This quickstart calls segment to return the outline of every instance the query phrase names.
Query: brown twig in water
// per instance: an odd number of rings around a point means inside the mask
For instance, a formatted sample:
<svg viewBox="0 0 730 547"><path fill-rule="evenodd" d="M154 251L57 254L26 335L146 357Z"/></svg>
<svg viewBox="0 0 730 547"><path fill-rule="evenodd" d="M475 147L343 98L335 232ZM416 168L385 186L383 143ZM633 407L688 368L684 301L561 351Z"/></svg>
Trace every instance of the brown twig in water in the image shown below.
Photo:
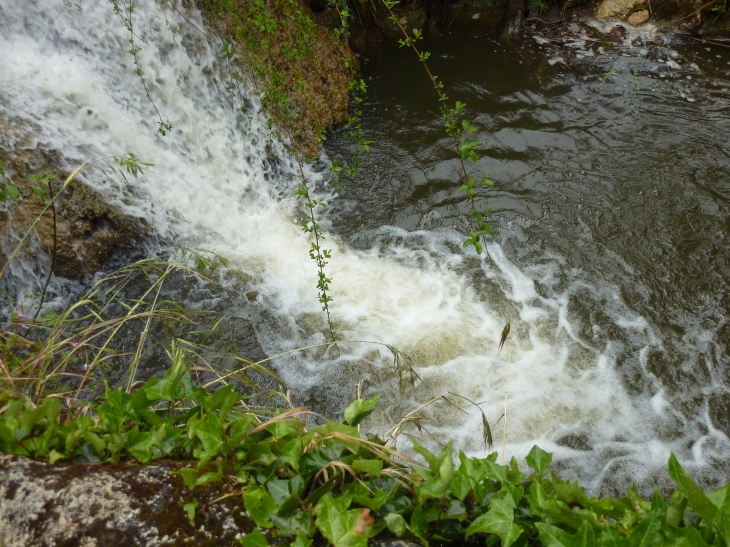
<svg viewBox="0 0 730 547"><path fill-rule="evenodd" d="M721 47L730 48L730 44L723 44L718 42L690 36L684 36L684 37L704 44L708 44L717 46Z"/></svg>

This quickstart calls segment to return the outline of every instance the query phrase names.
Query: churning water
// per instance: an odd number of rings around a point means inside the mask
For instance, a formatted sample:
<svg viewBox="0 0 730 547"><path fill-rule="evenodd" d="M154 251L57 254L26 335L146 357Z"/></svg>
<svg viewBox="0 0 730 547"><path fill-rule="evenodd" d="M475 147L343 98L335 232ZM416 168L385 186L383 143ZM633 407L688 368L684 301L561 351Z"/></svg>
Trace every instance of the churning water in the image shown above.
<svg viewBox="0 0 730 547"><path fill-rule="evenodd" d="M468 103L486 146L478 165L498 182L490 199L497 213L490 260L462 249L464 200L455 189L455 166L417 62L390 51L371 78L366 127L375 142L363 175L338 197L327 192L324 157L308 173L330 205L323 223L331 248L332 312L342 338L389 343L410 354L422 381L402 393L389 367L388 351L366 344L341 344L338 350L300 352L277 360L276 369L299 399L335 415L349 399L352 385L364 377L366 394L383 393L380 410L368 423L372 430L386 429L429 398L450 391L480 403L490 421L499 419L509 369L508 455L523 457L534 442L555 453L558 465L598 493L635 481L649 489L667 481L662 471L671 449L708 484L730 480L730 419L728 415L728 209L730 178L727 67L711 56L686 59L669 48L634 56L602 52L568 74L547 76L543 90L519 61L465 31L453 50L446 38L433 44L436 72L454 83L453 96ZM135 3L134 24L141 48L140 61L152 99L173 129L165 138L157 134L156 114L135 74L124 25L106 2L80 2L80 9L57 2L0 0L0 111L4 118L31 128L39 146L60 150L70 170L82 162L131 153L156 165L128 187L89 168L83 178L111 202L154 223L163 241L204 246L232 260L225 307L231 316L256 320L259 342L269 355L323 341L325 326L316 295L316 273L293 194L297 179L288 151L270 138L255 96L230 94L218 48L193 27L205 28L199 14L185 10L185 18L153 1ZM483 454L479 414L460 402L467 414L441 402L423 412L433 445L451 439L464 451ZM507 320L512 324L513 344L497 355L498 336ZM658 66L657 54L686 69L679 75Z"/></svg>

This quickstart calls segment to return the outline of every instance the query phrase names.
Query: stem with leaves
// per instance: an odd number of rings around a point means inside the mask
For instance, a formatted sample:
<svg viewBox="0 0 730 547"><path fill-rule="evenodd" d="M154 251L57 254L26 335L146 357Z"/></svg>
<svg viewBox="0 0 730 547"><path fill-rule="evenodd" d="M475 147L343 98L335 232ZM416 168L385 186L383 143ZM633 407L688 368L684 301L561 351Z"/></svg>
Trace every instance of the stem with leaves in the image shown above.
<svg viewBox="0 0 730 547"><path fill-rule="evenodd" d="M365 138L361 123L362 113L361 107L363 100L362 96L367 92L367 85L363 79L357 79L352 60L346 56L342 59L345 67L349 69L351 77L348 87L348 92L352 97L354 108L347 122L349 128L348 137L356 145L345 171L350 178L356 176L362 165L361 154L368 152L372 141ZM332 0L331 3L337 11L341 22L340 27L334 29L334 36L344 40L348 51L350 51L349 39L350 35L348 21L351 14L347 8L342 9L336 1ZM332 163L330 170L335 176L331 183L332 187L337 190L343 187L342 174L342 168L336 159Z"/></svg>
<svg viewBox="0 0 730 547"><path fill-rule="evenodd" d="M410 47L416 54L423 66L437 94L441 113L444 120L446 133L452 138L455 150L460 163L459 192L466 192L470 207L469 216L472 220L475 228L464 242L464 248L473 245L477 253L481 254L486 249L485 245L487 236L493 235L488 219L491 215L491 208L488 204L483 211L479 210L475 201L478 188L484 185L493 186L495 182L482 173L477 178L470 175L466 165L467 159L476 164L478 160L477 150L483 147L481 141L471 138L477 129L466 119L458 120L466 104L457 100L453 107L448 104L449 97L443 90L445 85L430 69L427 62L430 57L429 52L419 50L416 44L418 40L423 40L423 33L418 29L412 29L413 36L409 35L406 28L399 20L392 9L398 4L398 0L383 0L392 21L396 24L405 38L399 40L400 47Z"/></svg>
<svg viewBox="0 0 730 547"><path fill-rule="evenodd" d="M146 79L143 74L138 55L141 50L136 44L132 16L134 9L133 0L121 0L122 6L120 6L120 0L108 0L112 5L113 12L121 18L130 36L128 40L131 48L126 52L133 56L135 68L135 74L139 77L144 89L146 97L150 102L154 109L158 118L158 133L164 136L172 129L172 125L164 120L156 104L150 95Z"/></svg>

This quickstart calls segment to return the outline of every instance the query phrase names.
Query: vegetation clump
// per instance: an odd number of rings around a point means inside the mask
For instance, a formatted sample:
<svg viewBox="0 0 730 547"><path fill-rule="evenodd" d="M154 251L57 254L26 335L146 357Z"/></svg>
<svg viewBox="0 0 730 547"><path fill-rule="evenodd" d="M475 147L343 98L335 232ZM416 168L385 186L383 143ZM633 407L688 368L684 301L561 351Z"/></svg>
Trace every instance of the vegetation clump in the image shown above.
<svg viewBox="0 0 730 547"><path fill-rule="evenodd" d="M211 392L195 384L183 349L172 348L172 365L161 379L154 377L132 392L107 387L100 399L85 406L64 407L60 397L48 396L37 406L27 397L6 397L0 415L0 451L57 462L78 461L103 463L125 461L149 462L163 458L189 460L194 465L174 471L193 491L185 507L191 522L202 509L192 494L197 485L236 484L235 488L209 504L232 497L239 498L258 528L241 539L243 547L285 543L299 547L317 544L366 547L370 538L381 536L407 538L425 546L459 544L469 540L488 545L604 546L625 545L727 545L730 538L730 485L705 494L688 476L672 454L668 471L679 487L667 501L656 492L649 502L641 498L633 486L622 498L589 498L578 483L563 480L548 469L553 456L535 446L526 457L529 473L523 472L514 458L506 465L497 464L497 453L479 459L459 452L457 467L450 442L435 455L414 440L414 449L425 461L425 465L387 447L384 440L374 435L362 436L357 426L375 408L378 398L356 400L346 409L343 422L327 421L302 408L276 409L268 416L245 403L245 397L228 385ZM320 419L321 425L307 426L308 418Z"/></svg>

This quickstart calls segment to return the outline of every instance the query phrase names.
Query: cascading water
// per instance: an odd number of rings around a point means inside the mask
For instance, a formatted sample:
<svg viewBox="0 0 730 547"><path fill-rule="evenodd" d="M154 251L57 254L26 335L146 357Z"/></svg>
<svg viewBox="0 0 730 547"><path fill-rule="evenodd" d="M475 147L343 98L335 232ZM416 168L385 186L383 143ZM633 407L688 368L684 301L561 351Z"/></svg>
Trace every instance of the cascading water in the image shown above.
<svg viewBox="0 0 730 547"><path fill-rule="evenodd" d="M661 390L631 390L616 366L627 352L618 340L629 341L635 362L662 341L654 326L625 303L617 286L577 280L570 291L547 294L538 287L559 276L561 257L520 269L498 243L489 245L492 261L462 249L462 236L451 229L409 231L395 226L364 226L348 244L328 235L333 254L327 272L332 278L332 313L343 338L388 343L411 355L422 381L402 394L388 368L388 356L369 344L341 344L338 351L294 353L276 361L277 370L300 400L334 411L343 408L357 379L365 378L366 393L385 393L378 413L368 423L372 430L386 429L429 398L450 390L480 403L491 421L500 417L510 358L508 454L523 457L534 442L555 453L559 464L597 492L607 479L621 486L632 480L652 487L672 450L709 473L712 464L730 455L730 441L704 417L697 418L698 428L691 428L669 406ZM325 341L325 326L316 294L316 269L308 255L309 241L300 229L293 191L297 176L285 147L271 140L255 96L247 94L245 114L225 84L226 68L211 44L189 23L204 27L199 14L187 10L185 18L153 1L135 3L134 26L142 48L139 57L153 102L173 128L164 138L157 133L155 111L134 71L126 28L106 2L81 2L81 10L57 2L0 0L0 114L31 129L41 146L61 151L69 171L83 162L131 153L155 166L128 187L89 168L82 178L129 214L148 218L162 239L211 248L231 260L231 269L247 274L246 291L256 290L253 305L244 296L224 303L234 316L255 309L258 339L268 355ZM426 427L439 443L452 438L458 447L472 453L483 452L479 414L465 406L469 416L444 403L430 411ZM570 311L578 286L600 295L601 310L620 335L601 335L606 344L587 345ZM498 336L506 322L511 320L514 344L497 354ZM315 164L308 174L324 195L326 185ZM726 469L707 476L709 482L728 479ZM228 280L234 292L244 289L232 274ZM172 34L165 22L184 30ZM324 219L325 230L338 222ZM334 208L338 197L327 195Z"/></svg>

